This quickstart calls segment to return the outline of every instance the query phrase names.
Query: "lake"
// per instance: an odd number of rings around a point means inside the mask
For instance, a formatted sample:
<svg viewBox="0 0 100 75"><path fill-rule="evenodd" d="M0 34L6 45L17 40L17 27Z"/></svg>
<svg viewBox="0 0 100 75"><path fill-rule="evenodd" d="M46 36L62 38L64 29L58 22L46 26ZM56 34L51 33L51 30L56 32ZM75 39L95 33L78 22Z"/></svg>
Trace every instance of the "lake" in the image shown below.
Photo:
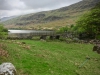
<svg viewBox="0 0 100 75"><path fill-rule="evenodd" d="M50 31L42 30L7 30L10 32L8 34L21 33L54 33L54 31Z"/></svg>
<svg viewBox="0 0 100 75"><path fill-rule="evenodd" d="M54 31L40 30L7 30L9 31L8 34L8 38L32 38L34 36L50 36L55 35L55 32Z"/></svg>

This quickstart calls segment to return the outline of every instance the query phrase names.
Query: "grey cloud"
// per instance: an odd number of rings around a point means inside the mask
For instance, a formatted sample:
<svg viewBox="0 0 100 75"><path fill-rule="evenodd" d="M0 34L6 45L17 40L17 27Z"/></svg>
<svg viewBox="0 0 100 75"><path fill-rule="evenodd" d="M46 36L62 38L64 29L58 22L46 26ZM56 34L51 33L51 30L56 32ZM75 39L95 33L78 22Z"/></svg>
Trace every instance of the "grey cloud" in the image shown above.
<svg viewBox="0 0 100 75"><path fill-rule="evenodd" d="M76 2L80 1L82 0L0 0L0 17L4 16L19 15L20 13L20 15L24 13L31 13L36 12L49 10L56 9L62 7L67 6Z"/></svg>
<svg viewBox="0 0 100 75"><path fill-rule="evenodd" d="M39 9L40 8L45 9L45 8L49 9L53 9L61 7L66 5L66 6L70 4L71 3L77 2L78 1L82 1L80 0L0 0L0 10L7 10L20 9L20 10L25 9Z"/></svg>
<svg viewBox="0 0 100 75"><path fill-rule="evenodd" d="M25 2L23 2L19 0L0 0L0 10L14 10L21 9L19 10L26 9L27 8L24 3Z"/></svg>
<svg viewBox="0 0 100 75"><path fill-rule="evenodd" d="M36 9L39 8L58 8L62 6L65 6L66 4L66 6L71 3L74 3L82 0L40 0L42 1L38 0L20 0L22 1L30 8Z"/></svg>
<svg viewBox="0 0 100 75"><path fill-rule="evenodd" d="M4 0L0 0L0 10L8 10L12 9L12 8L8 2L9 1Z"/></svg>

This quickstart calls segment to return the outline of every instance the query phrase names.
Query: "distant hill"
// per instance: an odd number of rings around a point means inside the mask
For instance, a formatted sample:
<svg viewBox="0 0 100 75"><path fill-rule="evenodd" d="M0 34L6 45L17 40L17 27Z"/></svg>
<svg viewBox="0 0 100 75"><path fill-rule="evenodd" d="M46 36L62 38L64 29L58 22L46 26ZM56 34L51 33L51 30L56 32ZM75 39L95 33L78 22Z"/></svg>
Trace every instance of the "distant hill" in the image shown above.
<svg viewBox="0 0 100 75"><path fill-rule="evenodd" d="M9 20L13 18L15 18L15 16L10 16L12 17L4 17L0 19L2 22Z"/></svg>
<svg viewBox="0 0 100 75"><path fill-rule="evenodd" d="M63 7L55 10L47 11L46 11L35 13L24 15L14 18L4 22L5 26L8 28L23 29L57 29L63 26L69 25L67 26L69 26L73 24L75 24L75 22L79 17L80 16L92 8L98 3L100 2L100 0L83 0L79 2L71 5L69 6Z"/></svg>

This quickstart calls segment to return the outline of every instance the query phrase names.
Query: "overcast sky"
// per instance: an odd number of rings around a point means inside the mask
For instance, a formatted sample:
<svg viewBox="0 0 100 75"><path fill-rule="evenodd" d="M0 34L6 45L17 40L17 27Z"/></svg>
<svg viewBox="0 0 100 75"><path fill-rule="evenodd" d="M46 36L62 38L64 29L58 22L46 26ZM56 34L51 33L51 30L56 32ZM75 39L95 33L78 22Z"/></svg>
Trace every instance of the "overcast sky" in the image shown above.
<svg viewBox="0 0 100 75"><path fill-rule="evenodd" d="M44 11L56 9L66 6L68 6L74 3L81 1L82 0L0 0L0 18L3 17L12 16L17 15L21 15L31 13L39 12L40 11Z"/></svg>

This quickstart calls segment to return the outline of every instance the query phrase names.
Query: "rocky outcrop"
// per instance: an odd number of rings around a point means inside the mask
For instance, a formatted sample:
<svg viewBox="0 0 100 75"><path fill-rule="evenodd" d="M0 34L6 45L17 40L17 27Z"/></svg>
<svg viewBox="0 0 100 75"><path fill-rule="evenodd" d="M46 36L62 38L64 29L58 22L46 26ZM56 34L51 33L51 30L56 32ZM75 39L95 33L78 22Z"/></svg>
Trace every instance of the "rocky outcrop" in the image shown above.
<svg viewBox="0 0 100 75"><path fill-rule="evenodd" d="M100 44L98 44L93 47L93 51L96 51L99 55L100 53Z"/></svg>
<svg viewBox="0 0 100 75"><path fill-rule="evenodd" d="M16 75L16 70L13 64L11 63L2 63L0 66L0 75Z"/></svg>

